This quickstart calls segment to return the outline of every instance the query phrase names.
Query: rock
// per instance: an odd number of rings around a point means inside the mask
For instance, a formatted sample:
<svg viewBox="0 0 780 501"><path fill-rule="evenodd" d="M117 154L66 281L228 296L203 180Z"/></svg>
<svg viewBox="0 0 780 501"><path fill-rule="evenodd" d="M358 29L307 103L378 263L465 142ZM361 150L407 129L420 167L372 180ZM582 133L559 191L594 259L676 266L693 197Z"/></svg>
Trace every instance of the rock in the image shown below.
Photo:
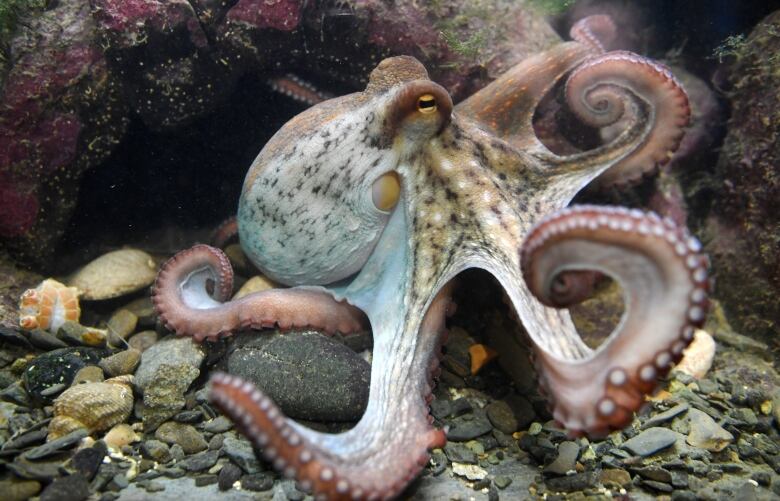
<svg viewBox="0 0 780 501"><path fill-rule="evenodd" d="M477 464L477 456L475 452L463 444L454 442L448 442L444 447L444 452L449 460L454 463Z"/></svg>
<svg viewBox="0 0 780 501"><path fill-rule="evenodd" d="M453 462L452 467L453 473L458 476L464 477L471 481L484 479L487 475L487 471L476 464L462 464Z"/></svg>
<svg viewBox="0 0 780 501"><path fill-rule="evenodd" d="M90 365L79 370L75 375L71 384L74 386L80 384L99 382L103 382L105 378L104 377L103 369L95 365Z"/></svg>
<svg viewBox="0 0 780 501"><path fill-rule="evenodd" d="M640 468L632 468L631 471L641 476L642 478L668 484L672 484L672 477L670 472L662 467L652 465Z"/></svg>
<svg viewBox="0 0 780 501"><path fill-rule="evenodd" d="M218 479L217 475L211 474L204 475L200 475L195 478L195 487L202 487L218 483Z"/></svg>
<svg viewBox="0 0 780 501"><path fill-rule="evenodd" d="M239 467L231 463L228 463L223 466L218 475L218 487L221 492L232 488L234 483L240 479L243 472Z"/></svg>
<svg viewBox="0 0 780 501"><path fill-rule="evenodd" d="M370 374L370 365L358 355L345 346L317 332L306 331L266 334L251 333L237 336L234 350L229 356L227 364L230 373L251 381L272 398L286 415L296 418L320 421L350 421L360 419L367 403Z"/></svg>
<svg viewBox="0 0 780 501"><path fill-rule="evenodd" d="M100 361L99 365L104 370L106 374L112 377L130 374L133 374L140 361L141 352L135 349L129 349L107 357Z"/></svg>
<svg viewBox="0 0 780 501"><path fill-rule="evenodd" d="M53 334L41 329L35 329L29 332L28 337L30 343L36 347L46 351L65 348L69 345L64 341L58 338Z"/></svg>
<svg viewBox="0 0 780 501"><path fill-rule="evenodd" d="M145 440L141 446L141 452L144 457L151 459L159 463L166 463L172 459L168 445L161 441L157 440Z"/></svg>
<svg viewBox="0 0 780 501"><path fill-rule="evenodd" d="M135 374L136 385L143 394L144 407L142 414L145 430L152 430L177 413L185 404L184 393L192 382L200 373L199 367L204 358L204 350L189 337L175 337L171 336L160 341L142 353L140 363Z"/></svg>
<svg viewBox="0 0 780 501"><path fill-rule="evenodd" d="M631 477L629 473L622 469L605 469L600 472L599 478L600 482L609 488L611 486L617 486L621 488L627 488L631 483Z"/></svg>
<svg viewBox="0 0 780 501"><path fill-rule="evenodd" d="M90 493L89 484L85 478L77 474L56 479L48 486L44 490L41 494L40 501L81 501L87 498Z"/></svg>
<svg viewBox="0 0 780 501"><path fill-rule="evenodd" d="M84 326L75 321L66 321L57 331L57 337L63 341L70 345L83 346L106 347L107 332L103 330Z"/></svg>
<svg viewBox="0 0 780 501"><path fill-rule="evenodd" d="M205 423L203 426L204 431L211 433L222 433L232 428L233 426L232 422L225 416L219 416Z"/></svg>
<svg viewBox="0 0 780 501"><path fill-rule="evenodd" d="M143 352L155 344L158 340L158 335L156 331L150 330L143 331L136 334L131 337L128 342L131 348Z"/></svg>
<svg viewBox="0 0 780 501"><path fill-rule="evenodd" d="M41 485L38 481L30 480L23 480L19 481L15 480L0 480L0 492L2 492L4 501L24 501L38 494L41 489Z"/></svg>
<svg viewBox="0 0 780 501"><path fill-rule="evenodd" d="M208 444L200 433L193 426L168 421L159 426L155 432L155 438L169 444L176 444L180 445L186 454L193 454L204 450L208 448Z"/></svg>
<svg viewBox="0 0 780 501"><path fill-rule="evenodd" d="M575 471L576 464L579 454L579 447L576 443L569 441L565 441L558 445L558 455L555 460L543 469L544 473L559 475L566 475L568 472Z"/></svg>
<svg viewBox="0 0 780 501"><path fill-rule="evenodd" d="M689 409L689 403L683 402L663 412L653 415L642 424L641 428L645 429L659 425L676 417Z"/></svg>
<svg viewBox="0 0 780 501"><path fill-rule="evenodd" d="M454 441L466 441L474 439L491 431L493 427L484 410L475 410L472 415L467 415L456 418L449 422L450 428L447 432L447 439Z"/></svg>
<svg viewBox="0 0 780 501"><path fill-rule="evenodd" d="M688 416L690 427L690 431L686 439L687 443L692 446L702 448L714 452L718 452L722 450L734 440L734 436L719 425L707 414L697 409L689 409Z"/></svg>
<svg viewBox="0 0 780 501"><path fill-rule="evenodd" d="M241 477L241 488L252 491L265 491L271 489L273 486L273 478L269 473L262 473L248 474Z"/></svg>
<svg viewBox="0 0 780 501"><path fill-rule="evenodd" d="M71 464L78 474L85 478L87 481L91 481L97 472L105 456L105 452L102 448L96 447L90 447L79 450L71 459Z"/></svg>
<svg viewBox="0 0 780 501"><path fill-rule="evenodd" d="M124 306L124 309L134 314L137 318L137 326L143 328L153 328L157 319L153 304L149 295L144 295L144 296L136 299L128 303Z"/></svg>
<svg viewBox="0 0 780 501"><path fill-rule="evenodd" d="M135 314L126 309L120 309L112 314L107 323L107 327L109 338L109 343L113 346L118 347L123 346L124 341L134 332L137 325L138 319Z"/></svg>
<svg viewBox="0 0 780 501"><path fill-rule="evenodd" d="M87 300L102 300L117 297L137 291L152 284L157 274L157 264L149 254L141 250L125 248L107 253L95 259L73 274L69 281L68 285L75 287L81 292L81 298ZM121 314L121 320L113 328L109 320L109 330L119 326L119 333L127 331L127 326L131 324L134 330L138 318L127 310L119 310L126 312Z"/></svg>
<svg viewBox="0 0 780 501"><path fill-rule="evenodd" d="M260 464L255 454L250 442L242 438L237 438L226 436L223 442L222 451L227 457L248 474L256 473L261 470Z"/></svg>
<svg viewBox="0 0 780 501"><path fill-rule="evenodd" d="M71 447L79 442L87 436L87 431L83 429L78 429L66 435L56 439L51 440L44 444L28 451L24 453L25 459L32 460L40 459L56 453L60 451Z"/></svg>
<svg viewBox="0 0 780 501"><path fill-rule="evenodd" d="M109 353L105 350L94 348L81 348L71 347L59 349L40 355L27 365L23 377L24 385L33 401L40 404L48 404L52 399L45 397L40 393L55 384L64 384L69 385L78 371L88 365L94 365Z"/></svg>
<svg viewBox="0 0 780 501"><path fill-rule="evenodd" d="M547 488L554 491L571 492L583 490L592 487L596 484L597 478L595 472L584 472L571 475L550 478L545 480L545 484Z"/></svg>
<svg viewBox="0 0 780 501"><path fill-rule="evenodd" d="M185 458L184 460L177 463L177 466L188 471L199 472L210 468L215 465L219 457L219 451L206 450Z"/></svg>
<svg viewBox="0 0 780 501"><path fill-rule="evenodd" d="M636 436L623 443L621 447L638 456L649 456L674 444L677 440L679 435L673 431L666 428L657 427L653 427L645 430Z"/></svg>
<svg viewBox="0 0 780 501"><path fill-rule="evenodd" d="M518 430L518 422L514 415L513 411L507 403L503 401L493 401L485 409L488 418L495 428L506 434L511 434Z"/></svg>
<svg viewBox="0 0 780 501"><path fill-rule="evenodd" d="M231 300L239 299L252 293L281 287L280 285L261 275L256 275L249 279L236 293ZM246 259L244 256L244 260L246 263ZM230 261L233 261L232 256ZM243 252L241 254L243 257Z"/></svg>

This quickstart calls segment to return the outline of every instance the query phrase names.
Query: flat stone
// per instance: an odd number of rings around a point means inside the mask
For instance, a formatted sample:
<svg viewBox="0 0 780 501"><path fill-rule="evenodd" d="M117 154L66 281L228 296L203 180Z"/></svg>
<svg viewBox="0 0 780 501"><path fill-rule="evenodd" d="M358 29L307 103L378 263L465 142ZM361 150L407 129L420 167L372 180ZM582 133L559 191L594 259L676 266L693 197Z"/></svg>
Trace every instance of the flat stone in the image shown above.
<svg viewBox="0 0 780 501"><path fill-rule="evenodd" d="M468 441L490 432L493 428L493 426L483 410L475 410L472 415L458 417L449 422L450 428L447 432L447 439L454 441Z"/></svg>
<svg viewBox="0 0 780 501"><path fill-rule="evenodd" d="M218 483L218 479L217 475L211 474L206 474L204 475L200 475L195 478L195 483L196 487L202 487L213 484Z"/></svg>
<svg viewBox="0 0 780 501"><path fill-rule="evenodd" d="M241 477L241 488L252 491L265 491L271 489L274 483L272 474L263 472L262 473L248 474Z"/></svg>
<svg viewBox="0 0 780 501"><path fill-rule="evenodd" d="M186 458L182 461L178 462L177 466L188 471L199 472L210 468L215 465L219 457L219 451L215 451L207 450L208 451L201 452Z"/></svg>
<svg viewBox="0 0 780 501"><path fill-rule="evenodd" d="M228 356L228 371L253 383L266 393L286 415L295 418L325 422L354 421L361 417L367 405L371 366L364 359L346 346L318 332L311 331L259 333L240 334L236 338L234 351Z"/></svg>
<svg viewBox="0 0 780 501"><path fill-rule="evenodd" d="M211 433L222 433L231 429L233 426L232 422L227 417L223 416L219 416L203 424L204 431Z"/></svg>
<svg viewBox="0 0 780 501"><path fill-rule="evenodd" d="M652 480L643 480L642 483L643 486L649 487L655 491L669 493L673 491L673 487L669 484Z"/></svg>
<svg viewBox="0 0 780 501"><path fill-rule="evenodd" d="M734 439L733 435L716 423L708 414L697 409L689 409L688 414L690 427L690 431L686 439L687 443L692 446L702 448L712 452L718 452L722 450L731 443Z"/></svg>
<svg viewBox="0 0 780 501"><path fill-rule="evenodd" d="M620 469L605 469L600 472L599 478L600 482L606 486L610 486L611 485L625 488L631 484L631 475L626 470Z"/></svg>
<svg viewBox="0 0 780 501"><path fill-rule="evenodd" d="M138 317L132 312L127 309L123 308L112 314L107 323L107 328L109 336L109 342L114 346L120 346L123 344L121 340L125 340L134 332L138 322Z"/></svg>
<svg viewBox="0 0 780 501"><path fill-rule="evenodd" d="M597 479L595 472L585 472L576 474L549 478L544 481L548 489L555 491L569 492L580 491L596 485Z"/></svg>
<svg viewBox="0 0 780 501"><path fill-rule="evenodd" d="M133 374L140 361L141 351L132 348L120 352L105 358L99 362L100 367L111 377L123 375Z"/></svg>
<svg viewBox="0 0 780 501"><path fill-rule="evenodd" d="M42 491L39 501L81 501L87 498L90 494L89 483L85 478L77 474L56 479Z"/></svg>
<svg viewBox="0 0 780 501"><path fill-rule="evenodd" d="M79 442L88 435L88 431L82 428L74 431L66 435L39 446L24 453L24 458L31 460L36 460L51 455L60 451L71 447Z"/></svg>
<svg viewBox="0 0 780 501"><path fill-rule="evenodd" d="M672 445L676 442L679 435L673 431L666 428L658 427L654 427L646 429L636 436L623 443L621 447L631 452L632 454L640 456L649 456Z"/></svg>
<svg viewBox="0 0 780 501"><path fill-rule="evenodd" d="M71 459L71 464L76 471L87 480L91 481L97 472L105 456L105 452L102 448L90 447L77 451L76 453Z"/></svg>
<svg viewBox="0 0 780 501"><path fill-rule="evenodd" d="M223 466L218 475L218 487L220 491L225 491L231 489L236 481L238 481L243 473L242 469L232 463L228 463Z"/></svg>
<svg viewBox="0 0 780 501"><path fill-rule="evenodd" d="M495 428L507 434L511 434L518 430L518 422L514 415L514 413L510 407L506 402L498 400L490 403L485 409L488 418Z"/></svg>
<svg viewBox="0 0 780 501"><path fill-rule="evenodd" d="M672 483L672 476L670 472L662 467L652 465L640 468L633 468L630 470L645 479L666 483Z"/></svg>
<svg viewBox="0 0 780 501"><path fill-rule="evenodd" d="M574 471L576 466L576 462L579 455L579 447L576 443L569 441L565 441L558 445L558 455L555 460L543 469L543 473L558 475L564 475L571 471Z"/></svg>
<svg viewBox="0 0 780 501"><path fill-rule="evenodd" d="M167 463L171 458L170 450L167 444L158 440L147 440L142 443L140 450L143 456L158 462L159 463Z"/></svg>
<svg viewBox="0 0 780 501"><path fill-rule="evenodd" d="M190 425L183 424L169 421L161 425L155 432L155 438L169 444L178 444L186 454L192 454L208 449L208 444L200 432Z"/></svg>
<svg viewBox="0 0 780 501"><path fill-rule="evenodd" d="M68 347L68 344L54 335L46 331L40 329L36 329L28 333L28 338L31 344L32 344L36 347L46 351L59 349Z"/></svg>
<svg viewBox="0 0 780 501"><path fill-rule="evenodd" d="M643 423L641 428L645 429L657 426L668 421L681 414L689 409L689 404L685 402L677 405L665 411L651 417Z"/></svg>
<svg viewBox="0 0 780 501"><path fill-rule="evenodd" d="M40 492L41 488L40 482L32 480L2 480L0 483L0 492L4 501L23 501L36 495Z"/></svg>
<svg viewBox="0 0 780 501"><path fill-rule="evenodd" d="M443 449L447 457L451 462L455 462L469 464L477 464L478 461L476 453L464 444L452 442L448 442Z"/></svg>
<svg viewBox="0 0 780 501"><path fill-rule="evenodd" d="M159 337L156 331L150 330L146 330L133 335L129 340L128 343L130 347L141 352L145 351L156 343Z"/></svg>
<svg viewBox="0 0 780 501"><path fill-rule="evenodd" d="M105 378L104 373L102 368L96 365L91 365L84 367L77 372L74 377L71 385L83 384L93 382L103 382Z"/></svg>
<svg viewBox="0 0 780 501"><path fill-rule="evenodd" d="M225 455L245 472L251 474L259 472L261 468L250 442L244 439L231 437L224 438L222 449Z"/></svg>

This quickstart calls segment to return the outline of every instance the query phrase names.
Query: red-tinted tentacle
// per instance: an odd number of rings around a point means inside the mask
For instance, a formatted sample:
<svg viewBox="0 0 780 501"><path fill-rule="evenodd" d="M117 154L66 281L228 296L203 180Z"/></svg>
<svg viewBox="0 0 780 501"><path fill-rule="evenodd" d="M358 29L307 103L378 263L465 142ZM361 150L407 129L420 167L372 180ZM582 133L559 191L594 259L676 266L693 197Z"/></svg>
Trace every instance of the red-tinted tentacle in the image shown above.
<svg viewBox="0 0 780 501"><path fill-rule="evenodd" d="M570 30L570 35L572 39L578 42L589 46L595 51L602 54L615 39L617 31L615 24L611 17L607 15L600 14L584 17L573 24Z"/></svg>

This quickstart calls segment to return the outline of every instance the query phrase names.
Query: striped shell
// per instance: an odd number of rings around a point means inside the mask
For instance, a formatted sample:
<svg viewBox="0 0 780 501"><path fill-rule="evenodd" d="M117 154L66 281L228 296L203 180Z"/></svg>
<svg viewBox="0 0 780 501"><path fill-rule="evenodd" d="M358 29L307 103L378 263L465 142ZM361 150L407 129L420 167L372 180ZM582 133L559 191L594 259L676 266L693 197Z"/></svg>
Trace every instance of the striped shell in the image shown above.
<svg viewBox="0 0 780 501"><path fill-rule="evenodd" d="M69 287L53 279L46 279L35 288L27 290L21 295L19 309L19 323L21 328L26 330L43 329L55 333L62 324L67 321L78 322L80 315L80 309L77 288Z"/></svg>
<svg viewBox="0 0 780 501"><path fill-rule="evenodd" d="M132 388L133 376L126 375L109 379L103 382L96 382L72 386L61 394L54 402L54 416L49 424L47 440L53 440L80 428L85 428L90 434L99 431L106 430L117 424L127 420L132 410L134 401Z"/></svg>
<svg viewBox="0 0 780 501"><path fill-rule="evenodd" d="M135 249L122 249L104 254L86 265L78 271L71 277L70 284L80 290L82 299L91 300L101 300L117 297L137 291L152 284L157 274L157 264L151 256L143 251Z"/></svg>

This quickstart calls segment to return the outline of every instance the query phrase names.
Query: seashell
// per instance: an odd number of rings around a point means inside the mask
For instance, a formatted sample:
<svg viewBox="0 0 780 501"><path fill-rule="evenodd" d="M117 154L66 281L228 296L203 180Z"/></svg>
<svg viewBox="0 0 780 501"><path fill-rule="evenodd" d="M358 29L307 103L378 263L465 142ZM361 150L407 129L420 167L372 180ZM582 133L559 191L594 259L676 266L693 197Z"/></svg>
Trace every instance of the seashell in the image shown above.
<svg viewBox="0 0 780 501"><path fill-rule="evenodd" d="M132 410L134 401L132 388L133 376L126 375L109 379L103 382L87 383L71 387L61 394L53 403L54 416L49 424L47 440L52 440L65 435L79 428L86 428L89 433L108 429L117 424L126 421Z"/></svg>
<svg viewBox="0 0 780 501"><path fill-rule="evenodd" d="M78 298L78 290L73 287L69 287L53 279L46 279L33 289L29 289L21 295L19 309L19 323L22 329L27 330L42 329L54 333L67 321L78 322L80 315L80 310Z"/></svg>
<svg viewBox="0 0 780 501"><path fill-rule="evenodd" d="M696 379L700 379L704 378L711 368L716 352L716 343L712 336L707 332L701 329L697 329L694 333L694 338L690 345L684 350L682 360L675 366L675 370L689 375Z"/></svg>
<svg viewBox="0 0 780 501"><path fill-rule="evenodd" d="M70 280L70 285L76 287L80 292L83 299L90 300L99 300L113 298L139 290L152 284L157 274L157 265L153 258L145 252L135 249L122 249L104 254L86 265L75 273Z"/></svg>

